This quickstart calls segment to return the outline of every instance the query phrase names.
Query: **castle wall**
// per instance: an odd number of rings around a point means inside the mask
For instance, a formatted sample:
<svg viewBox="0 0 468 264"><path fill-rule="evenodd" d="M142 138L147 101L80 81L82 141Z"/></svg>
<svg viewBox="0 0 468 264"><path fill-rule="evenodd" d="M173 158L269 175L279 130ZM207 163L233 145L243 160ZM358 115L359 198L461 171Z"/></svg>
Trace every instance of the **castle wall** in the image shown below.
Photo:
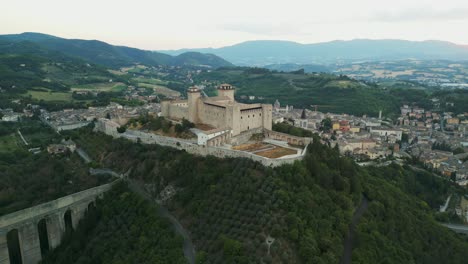
<svg viewBox="0 0 468 264"><path fill-rule="evenodd" d="M213 126L217 128L222 128L227 127L226 118L227 112L225 107L215 106L216 105L211 105L204 103L200 100L199 107L199 119L201 123L207 124Z"/></svg>
<svg viewBox="0 0 468 264"><path fill-rule="evenodd" d="M263 114L262 112L263 122L263 128L268 130L272 130L272 105L268 104L262 104L262 108Z"/></svg>
<svg viewBox="0 0 468 264"><path fill-rule="evenodd" d="M274 131L270 130L265 130L263 135L267 138L282 141L288 142L289 144L303 146L307 145L312 142L312 138L304 137L299 137L287 134Z"/></svg>
<svg viewBox="0 0 468 264"><path fill-rule="evenodd" d="M246 131L247 130L256 128L263 127L263 109L261 108L252 108L254 109L245 110L241 110L240 113L240 119L238 119L238 121L240 125L240 132Z"/></svg>
<svg viewBox="0 0 468 264"><path fill-rule="evenodd" d="M250 140L253 135L256 134L263 133L263 128L256 128L246 131L244 131L236 136L231 138L231 145L235 146L238 145L243 144Z"/></svg>
<svg viewBox="0 0 468 264"><path fill-rule="evenodd" d="M256 155L248 152L219 147L203 146L198 145L196 141L192 140L187 140L168 137L156 135L154 134L131 130L127 130L125 133L119 134L113 137L121 137L136 142L139 140L145 144L158 144L163 146L167 146L186 151L191 154L203 156L212 155L221 158L231 157L240 158L248 158L261 163L266 166L271 166L273 167L285 164L292 164L297 160L301 160L306 151L303 151L301 156L286 158L272 159Z"/></svg>
<svg viewBox="0 0 468 264"><path fill-rule="evenodd" d="M191 92L189 91L187 95L188 95L188 101L187 99L188 105L188 109L187 118L190 122L197 123L199 122L199 113L200 109L199 106L200 96L200 92Z"/></svg>
<svg viewBox="0 0 468 264"><path fill-rule="evenodd" d="M181 119L183 118L188 119L188 107L171 104L170 106L169 104L169 114L168 116L172 118Z"/></svg>
<svg viewBox="0 0 468 264"><path fill-rule="evenodd" d="M224 96L229 97L233 102L234 100L234 91L233 89L229 90L226 90L218 89L218 96Z"/></svg>
<svg viewBox="0 0 468 264"><path fill-rule="evenodd" d="M179 119L186 118L184 119L189 119L189 106L187 101L179 101L175 102L167 101L163 101L161 104L161 115L165 117Z"/></svg>

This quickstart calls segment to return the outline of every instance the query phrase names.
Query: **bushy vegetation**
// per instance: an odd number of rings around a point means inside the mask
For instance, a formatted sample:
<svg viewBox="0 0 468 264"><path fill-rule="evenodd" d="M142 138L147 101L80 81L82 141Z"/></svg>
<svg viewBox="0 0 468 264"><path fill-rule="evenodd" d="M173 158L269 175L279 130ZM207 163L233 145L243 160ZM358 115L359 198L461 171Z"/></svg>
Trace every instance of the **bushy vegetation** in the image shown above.
<svg viewBox="0 0 468 264"><path fill-rule="evenodd" d="M295 136L302 137L312 137L312 131L308 130L298 127L291 125L285 122L281 123L274 123L272 127L273 131L275 131L288 134Z"/></svg>
<svg viewBox="0 0 468 264"><path fill-rule="evenodd" d="M86 189L105 183L110 179L106 176L100 176L98 177L89 175L88 169L76 154L69 156L65 155L59 156L52 156L45 152L34 155L23 150L19 150L12 153L2 153L0 156L0 215L6 214L52 200Z"/></svg>
<svg viewBox="0 0 468 264"><path fill-rule="evenodd" d="M68 153L60 155L52 155L47 153L47 146L52 143L59 143L62 138L51 129L39 121L28 119L22 122L14 123L0 122L0 215L6 214L42 203L105 183L110 179L106 176L97 177L89 175L88 168L77 154ZM38 154L32 154L27 148L39 148L43 150ZM25 145L17 133L19 129L29 144ZM3 147L10 143L11 148Z"/></svg>
<svg viewBox="0 0 468 264"><path fill-rule="evenodd" d="M442 203L450 189L456 188L451 183L422 172L417 172L408 167L392 166L385 168L360 168L350 159L340 157L337 151L321 144L317 138L309 147L304 161L272 169L247 159L222 159L194 156L185 152L155 145L134 144L121 139L106 141L105 155L99 155L102 166L116 168L122 172L132 167L131 178L145 182L155 196L169 183L178 187L178 194L167 205L190 231L200 259L207 263L245 263L262 261L268 262L338 263L343 253L343 240L346 235L353 211L358 205L363 194L369 198L369 207L358 226L358 238L352 258L357 263L377 263L384 260L388 263L461 263L468 253L468 242L435 222L432 210ZM275 238L269 253L265 242L267 235ZM430 249L435 249L426 257L422 255ZM445 246L453 245L450 249Z"/></svg>
<svg viewBox="0 0 468 264"><path fill-rule="evenodd" d="M365 179L368 183L364 188L371 201L358 226L358 239L356 247L353 253L353 263L465 263L468 256L468 240L462 235L458 235L435 222L428 204L435 207L443 203L441 195L444 188L447 188L448 183L441 183L440 180L425 174L411 173L400 167L395 166L371 170L369 174L365 174ZM431 192L435 192L434 198ZM382 174L386 175L382 179Z"/></svg>
<svg viewBox="0 0 468 264"><path fill-rule="evenodd" d="M173 122L163 117L155 117L145 114L147 115L142 115L137 118L130 119L126 126L133 127L137 127L146 130L160 132L164 134L170 134L173 132L179 137L185 138L189 138L194 136L192 132L188 129L195 127L193 123L183 118L180 123L174 125Z"/></svg>
<svg viewBox="0 0 468 264"><path fill-rule="evenodd" d="M468 102L468 89L458 89L454 90L445 90L437 91L433 93L433 97L440 98L440 105L443 110L456 113L454 114L459 114L468 112L468 104L465 102ZM453 107L452 105L453 102Z"/></svg>
<svg viewBox="0 0 468 264"><path fill-rule="evenodd" d="M96 207L91 207L74 232L66 234L60 246L46 256L41 263L78 263L82 264L103 263L166 263L170 264L187 263L182 252L182 238L176 235L167 221L157 216L156 209L154 205L133 193L122 183L118 183L113 189L105 194L103 200L97 200Z"/></svg>

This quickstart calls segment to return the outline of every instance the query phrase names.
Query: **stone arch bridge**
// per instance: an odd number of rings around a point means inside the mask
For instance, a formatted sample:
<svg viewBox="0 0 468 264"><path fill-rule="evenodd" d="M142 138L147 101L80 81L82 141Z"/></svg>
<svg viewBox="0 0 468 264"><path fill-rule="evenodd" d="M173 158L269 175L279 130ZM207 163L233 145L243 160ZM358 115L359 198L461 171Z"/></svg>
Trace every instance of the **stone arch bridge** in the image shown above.
<svg viewBox="0 0 468 264"><path fill-rule="evenodd" d="M60 244L62 237L68 229L72 230L76 228L80 219L84 216L89 207L94 206L95 201L98 197L102 197L103 193L109 190L115 182L114 182L89 189L60 198L52 201L28 208L6 215L0 217L0 264L21 263L25 264L38 263L47 251L56 247Z"/></svg>

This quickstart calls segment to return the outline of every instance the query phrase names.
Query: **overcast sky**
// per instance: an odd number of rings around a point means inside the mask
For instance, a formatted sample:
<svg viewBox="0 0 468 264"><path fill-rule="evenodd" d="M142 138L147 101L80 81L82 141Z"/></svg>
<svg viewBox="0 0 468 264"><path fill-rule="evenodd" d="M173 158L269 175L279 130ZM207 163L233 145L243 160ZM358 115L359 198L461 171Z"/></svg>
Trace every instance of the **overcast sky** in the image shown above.
<svg viewBox="0 0 468 264"><path fill-rule="evenodd" d="M348 40L357 38L386 39L427 40L437 39L468 45L468 0L312 0L184 0L27 0L2 0L0 19L0 34L6 34L26 32L40 32L67 38L98 39L109 43L153 50L168 49L227 46L248 40L267 39L289 40L303 43L313 43L339 39Z"/></svg>

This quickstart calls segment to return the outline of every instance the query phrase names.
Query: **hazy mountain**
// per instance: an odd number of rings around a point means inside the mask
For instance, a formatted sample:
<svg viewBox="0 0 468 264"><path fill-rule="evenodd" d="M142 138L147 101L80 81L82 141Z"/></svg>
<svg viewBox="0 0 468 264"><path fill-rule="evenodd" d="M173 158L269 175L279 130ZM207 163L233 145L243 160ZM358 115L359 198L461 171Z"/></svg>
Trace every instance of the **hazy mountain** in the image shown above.
<svg viewBox="0 0 468 264"><path fill-rule="evenodd" d="M249 41L230 46L220 48L194 49L187 49L167 51L159 51L167 54L176 55L189 51L208 52L219 56L237 65L256 65L261 66L271 64L282 64L286 63L299 64L324 64L340 62L372 61L379 60L422 59L428 59L435 60L439 59L456 60L468 60L468 47L447 42L441 41L417 41L395 40L376 40L358 39L349 41L335 41L312 44L301 44L297 42L269 40Z"/></svg>
<svg viewBox="0 0 468 264"><path fill-rule="evenodd" d="M23 34L5 35L0 35L0 52L5 53L23 53L43 55L46 53L59 53L83 59L94 63L112 67L119 67L139 63L153 66L158 65L172 65L176 66L187 65L192 65L214 67L231 66L232 64L212 54L203 54L195 52L173 56L157 52L143 50L122 46L115 46L101 41L95 40L66 39L39 33L21 33Z"/></svg>

